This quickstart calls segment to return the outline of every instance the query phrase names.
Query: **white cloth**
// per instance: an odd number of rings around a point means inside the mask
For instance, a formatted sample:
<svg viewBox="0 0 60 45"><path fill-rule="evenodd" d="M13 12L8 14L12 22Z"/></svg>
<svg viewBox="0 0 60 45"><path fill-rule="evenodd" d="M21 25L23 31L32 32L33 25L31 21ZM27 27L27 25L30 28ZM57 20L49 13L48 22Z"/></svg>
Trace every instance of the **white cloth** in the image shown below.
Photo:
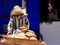
<svg viewBox="0 0 60 45"><path fill-rule="evenodd" d="M24 15L29 15L26 13L26 9L25 8L21 10Z"/></svg>

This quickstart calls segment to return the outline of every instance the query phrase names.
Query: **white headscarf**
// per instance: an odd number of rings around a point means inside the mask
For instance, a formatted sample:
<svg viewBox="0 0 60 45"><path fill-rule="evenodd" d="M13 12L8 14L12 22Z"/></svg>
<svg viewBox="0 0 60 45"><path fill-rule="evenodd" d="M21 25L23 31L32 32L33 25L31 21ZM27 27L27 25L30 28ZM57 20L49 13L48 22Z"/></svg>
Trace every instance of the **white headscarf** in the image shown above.
<svg viewBox="0 0 60 45"><path fill-rule="evenodd" d="M17 12L21 12L21 6L20 8L17 4L15 7L14 5L14 11Z"/></svg>
<svg viewBox="0 0 60 45"><path fill-rule="evenodd" d="M21 12L25 15L27 15L26 10L26 8L24 8L22 9L19 5L15 5L17 6L14 6L13 10L11 11L11 15L15 14L17 12Z"/></svg>

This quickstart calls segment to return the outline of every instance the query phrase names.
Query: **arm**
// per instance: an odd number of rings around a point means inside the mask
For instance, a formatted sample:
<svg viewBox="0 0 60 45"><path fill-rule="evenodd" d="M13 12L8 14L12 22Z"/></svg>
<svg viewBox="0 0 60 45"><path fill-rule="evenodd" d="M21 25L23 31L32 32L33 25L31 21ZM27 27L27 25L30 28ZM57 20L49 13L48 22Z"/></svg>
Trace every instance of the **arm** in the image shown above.
<svg viewBox="0 0 60 45"><path fill-rule="evenodd" d="M7 35L12 33L12 24L13 26L12 20L13 22L12 18L10 18L7 29L8 29L8 31Z"/></svg>

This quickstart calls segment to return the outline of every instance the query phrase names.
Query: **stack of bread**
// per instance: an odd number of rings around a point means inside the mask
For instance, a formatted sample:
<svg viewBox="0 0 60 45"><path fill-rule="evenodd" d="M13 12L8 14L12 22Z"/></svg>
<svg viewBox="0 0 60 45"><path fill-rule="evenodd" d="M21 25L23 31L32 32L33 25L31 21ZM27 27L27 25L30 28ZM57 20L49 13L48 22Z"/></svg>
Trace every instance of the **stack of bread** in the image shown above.
<svg viewBox="0 0 60 45"><path fill-rule="evenodd" d="M37 40L36 37L36 35L30 32L26 32L26 33L21 32L17 34L8 35L7 37L14 38L25 39L33 40Z"/></svg>
<svg viewBox="0 0 60 45"><path fill-rule="evenodd" d="M36 35L34 33L28 32L26 34L27 38L28 36L30 40L37 40L36 37Z"/></svg>
<svg viewBox="0 0 60 45"><path fill-rule="evenodd" d="M21 33L9 35L6 37L15 38L26 39L28 39L28 36L27 38L23 32L21 32Z"/></svg>

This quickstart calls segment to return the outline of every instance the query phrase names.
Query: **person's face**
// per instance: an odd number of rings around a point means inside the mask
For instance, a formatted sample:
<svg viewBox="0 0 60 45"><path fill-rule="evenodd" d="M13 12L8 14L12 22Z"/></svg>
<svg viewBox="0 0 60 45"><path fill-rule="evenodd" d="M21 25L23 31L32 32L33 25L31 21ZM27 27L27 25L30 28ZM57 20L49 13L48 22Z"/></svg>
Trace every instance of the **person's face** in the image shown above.
<svg viewBox="0 0 60 45"><path fill-rule="evenodd" d="M22 13L20 12L16 12L15 15L15 17L19 17Z"/></svg>
<svg viewBox="0 0 60 45"><path fill-rule="evenodd" d="M20 26L20 30L23 32L25 32L29 29L27 27L23 26L21 28Z"/></svg>

